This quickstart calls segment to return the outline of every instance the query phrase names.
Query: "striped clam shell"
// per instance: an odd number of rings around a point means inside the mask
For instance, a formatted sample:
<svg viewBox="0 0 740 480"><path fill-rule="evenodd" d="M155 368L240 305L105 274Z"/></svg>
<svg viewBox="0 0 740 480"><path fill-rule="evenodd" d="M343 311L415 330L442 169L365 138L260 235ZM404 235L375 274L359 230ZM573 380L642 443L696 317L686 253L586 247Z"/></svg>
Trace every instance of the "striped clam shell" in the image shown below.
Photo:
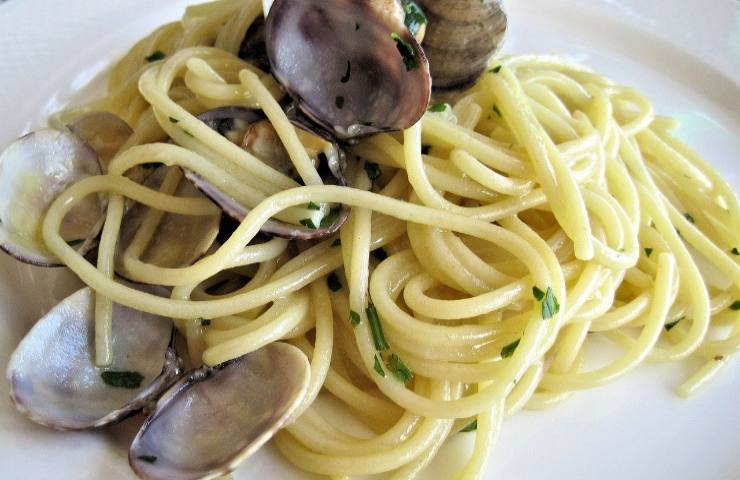
<svg viewBox="0 0 740 480"><path fill-rule="evenodd" d="M453 90L465 88L473 84L485 69L488 61L499 49L503 42L507 28L507 19L501 0L415 0L423 9L428 19L428 23L423 43L423 47L428 58L435 91Z"/></svg>

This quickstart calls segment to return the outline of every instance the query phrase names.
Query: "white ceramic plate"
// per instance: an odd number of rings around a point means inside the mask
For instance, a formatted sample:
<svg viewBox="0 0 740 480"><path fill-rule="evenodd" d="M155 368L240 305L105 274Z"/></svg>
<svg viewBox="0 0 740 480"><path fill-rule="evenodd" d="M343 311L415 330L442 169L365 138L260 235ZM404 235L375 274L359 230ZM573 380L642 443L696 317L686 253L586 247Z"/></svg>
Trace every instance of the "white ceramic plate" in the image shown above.
<svg viewBox="0 0 740 480"><path fill-rule="evenodd" d="M506 51L554 52L565 54L648 93L661 113L679 118L684 123L679 134L720 169L739 191L740 109L740 4L734 0L693 1L636 0L510 0L511 28ZM740 368L735 360L699 397L681 401L672 390L688 371L686 365L647 365L606 387L576 394L568 403L552 411L520 413L507 421L484 478L557 479L740 479L740 412ZM0 4L0 140L1 146L29 129L43 125L46 117L65 103L79 101L74 92L91 81L140 37L162 23L179 17L188 0L156 2L149 0L9 0ZM128 443L137 427L136 421L96 433L58 433L36 426L15 413L8 400L0 403L0 478L5 479L132 479L126 460ZM61 270L50 273L21 265L0 255L0 369L4 370L11 351L36 319L60 298L77 287L75 278ZM265 448L238 471L235 478L307 478L284 463L272 448ZM461 461L472 435L458 435L432 468L435 478L446 479ZM0 380L0 396L7 398L7 383ZM88 95L102 84L97 81Z"/></svg>

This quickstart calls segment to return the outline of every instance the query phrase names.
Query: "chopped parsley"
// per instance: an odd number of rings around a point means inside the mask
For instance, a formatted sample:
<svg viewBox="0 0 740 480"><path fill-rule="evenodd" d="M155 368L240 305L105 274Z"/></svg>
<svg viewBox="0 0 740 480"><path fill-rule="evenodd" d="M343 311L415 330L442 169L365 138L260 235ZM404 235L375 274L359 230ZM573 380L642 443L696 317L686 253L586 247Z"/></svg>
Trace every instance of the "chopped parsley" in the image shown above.
<svg viewBox="0 0 740 480"><path fill-rule="evenodd" d="M342 109L344 106L345 102L345 98L342 96L337 96L335 99L335 104L338 109Z"/></svg>
<svg viewBox="0 0 740 480"><path fill-rule="evenodd" d="M133 371L102 371L101 377L105 384L114 387L134 390L139 388L144 378L144 376L137 372Z"/></svg>
<svg viewBox="0 0 740 480"><path fill-rule="evenodd" d="M367 306L366 313L372 334L375 347L378 351L386 351L390 349L390 346L384 336L381 321L376 309L372 303Z"/></svg>
<svg viewBox="0 0 740 480"><path fill-rule="evenodd" d="M655 250L652 248L645 248L644 250L647 257L649 258L653 252Z"/></svg>
<svg viewBox="0 0 740 480"><path fill-rule="evenodd" d="M740 300L736 300L730 307L731 310L736 311L740 310Z"/></svg>
<svg viewBox="0 0 740 480"><path fill-rule="evenodd" d="M501 71L502 67L502 65L497 65L497 66L489 70L490 73L497 74Z"/></svg>
<svg viewBox="0 0 740 480"><path fill-rule="evenodd" d="M533 290L533 295L535 299L539 301L543 300L545 296L545 292L544 292L540 289L538 287L534 286L532 290Z"/></svg>
<svg viewBox="0 0 740 480"><path fill-rule="evenodd" d="M560 306L558 301L554 294L554 292L551 287L547 288L546 292L544 292L536 286L533 289L533 294L536 300L542 301L542 318L546 320L551 318L559 312Z"/></svg>
<svg viewBox="0 0 740 480"><path fill-rule="evenodd" d="M448 104L443 102L430 106L428 109L428 111L435 113L443 112L447 110L448 106Z"/></svg>
<svg viewBox="0 0 740 480"><path fill-rule="evenodd" d="M335 273L331 273L331 274L327 276L327 284L330 290L334 292L336 292L342 289L342 284L339 279Z"/></svg>
<svg viewBox="0 0 740 480"><path fill-rule="evenodd" d="M405 384L414 378L413 374L399 357L395 354L391 354L391 355L386 365L389 370L401 383Z"/></svg>
<svg viewBox="0 0 740 480"><path fill-rule="evenodd" d="M349 320L352 326L355 327L360 324L361 320L359 313L355 311L351 311L350 314Z"/></svg>
<svg viewBox="0 0 740 480"><path fill-rule="evenodd" d="M137 459L143 462L152 464L156 462L158 458L159 457L148 455L142 455L137 457Z"/></svg>
<svg viewBox="0 0 740 480"><path fill-rule="evenodd" d="M316 230L317 228L312 219L308 218L299 221L300 224L310 229Z"/></svg>
<svg viewBox="0 0 740 480"><path fill-rule="evenodd" d="M667 323L664 326L665 330L668 331L672 330L679 322L685 318L686 317L682 317L677 320L673 322Z"/></svg>
<svg viewBox="0 0 740 480"><path fill-rule="evenodd" d="M154 52L145 58L146 61L151 63L152 62L161 60L165 58L166 56L164 52L158 50Z"/></svg>
<svg viewBox="0 0 740 480"><path fill-rule="evenodd" d="M350 80L351 74L351 63L348 59L345 73L341 79L340 78L341 83L346 83Z"/></svg>
<svg viewBox="0 0 740 480"><path fill-rule="evenodd" d="M384 378L386 377L385 371L383 370L381 361L380 360L377 354L374 357L374 370L380 375Z"/></svg>
<svg viewBox="0 0 740 480"><path fill-rule="evenodd" d="M341 246L341 240L339 237L332 242L331 247L337 247Z"/></svg>
<svg viewBox="0 0 740 480"><path fill-rule="evenodd" d="M423 26L427 24L428 20L422 9L413 1L409 0L402 0L402 3L405 14L405 24L413 36L416 36Z"/></svg>
<svg viewBox="0 0 740 480"><path fill-rule="evenodd" d="M462 433L466 433L474 431L478 430L477 429L477 417L476 419L472 421L472 422L462 429L459 431Z"/></svg>
<svg viewBox="0 0 740 480"><path fill-rule="evenodd" d="M174 124L176 124L180 122L180 120L177 120L179 119L173 117L169 117L169 121Z"/></svg>
<svg viewBox="0 0 740 480"><path fill-rule="evenodd" d="M374 182L383 174L378 164L371 162L365 162L364 169L368 176L371 181Z"/></svg>
<svg viewBox="0 0 740 480"><path fill-rule="evenodd" d="M497 106L497 105L494 104L492 108L495 113L500 117L502 117L502 114Z"/></svg>
<svg viewBox="0 0 740 480"><path fill-rule="evenodd" d="M714 360L719 362L720 361L724 360L725 357L721 355L718 355L714 357Z"/></svg>
<svg viewBox="0 0 740 480"><path fill-rule="evenodd" d="M521 339L517 339L517 340L509 344L502 348L501 353L501 357L504 358L508 358L512 356L516 350L519 344Z"/></svg>
<svg viewBox="0 0 740 480"><path fill-rule="evenodd" d="M693 216L688 213L684 213L683 215L688 222L694 224L695 222L695 218L694 220Z"/></svg>
<svg viewBox="0 0 740 480"><path fill-rule="evenodd" d="M419 60L413 47L410 43L402 39L397 33L393 32L390 36L395 41L397 49L399 52L402 58L407 72L419 68Z"/></svg>
<svg viewBox="0 0 740 480"><path fill-rule="evenodd" d="M331 209L327 215L321 220L320 225L321 228L330 228L335 225L338 219L342 209L340 205Z"/></svg>
<svg viewBox="0 0 740 480"><path fill-rule="evenodd" d="M317 211L318 211L322 208L319 205L313 202L309 202L307 206L307 209Z"/></svg>
<svg viewBox="0 0 740 480"><path fill-rule="evenodd" d="M740 256L740 249L739 251L737 247L734 247L731 251L732 254L738 256Z"/></svg>
<svg viewBox="0 0 740 480"><path fill-rule="evenodd" d="M200 321L201 326L209 326L212 324L212 320L208 319L205 319L201 318Z"/></svg>

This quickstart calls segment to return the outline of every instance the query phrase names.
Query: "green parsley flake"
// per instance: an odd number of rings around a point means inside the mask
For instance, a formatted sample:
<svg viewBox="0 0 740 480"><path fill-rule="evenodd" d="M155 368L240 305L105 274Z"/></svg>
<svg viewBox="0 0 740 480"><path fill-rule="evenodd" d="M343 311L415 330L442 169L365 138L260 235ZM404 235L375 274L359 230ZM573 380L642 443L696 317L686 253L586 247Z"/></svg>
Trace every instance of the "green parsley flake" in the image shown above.
<svg viewBox="0 0 740 480"><path fill-rule="evenodd" d="M435 113L438 113L446 111L448 107L448 104L446 103L441 102L433 105L428 108L428 111Z"/></svg>
<svg viewBox="0 0 740 480"><path fill-rule="evenodd" d="M142 455L137 457L137 459L143 462L152 464L156 462L158 458L159 457L148 455Z"/></svg>
<svg viewBox="0 0 740 480"><path fill-rule="evenodd" d="M542 318L546 320L551 318L555 316L560 310L560 306L556 297L551 287L548 287L543 301L542 308Z"/></svg>
<svg viewBox="0 0 740 480"><path fill-rule="evenodd" d="M316 230L317 228L312 219L308 218L299 221L300 224L310 229Z"/></svg>
<svg viewBox="0 0 740 480"><path fill-rule="evenodd" d="M403 0L402 3L405 14L405 24L413 36L416 36L423 26L427 24L428 20L422 9L414 2L410 0Z"/></svg>
<svg viewBox="0 0 740 480"><path fill-rule="evenodd" d="M397 33L393 32L390 36L395 41L397 49L402 58L407 72L413 70L419 67L419 60L413 47L410 43L402 39Z"/></svg>
<svg viewBox="0 0 740 480"><path fill-rule="evenodd" d="M161 60L165 58L167 56L163 52L158 50L154 52L150 55L146 57L145 58L146 61L151 63L152 62Z"/></svg>
<svg viewBox="0 0 740 480"><path fill-rule="evenodd" d="M205 326L203 327L209 326L212 324L212 320L208 319L205 319L201 318L200 321L201 326Z"/></svg>
<svg viewBox="0 0 740 480"><path fill-rule="evenodd" d="M736 300L730 307L731 310L736 311L740 310L740 300Z"/></svg>
<svg viewBox="0 0 740 480"><path fill-rule="evenodd" d="M494 103L492 110L500 117L502 117L502 114L497 106Z"/></svg>
<svg viewBox="0 0 740 480"><path fill-rule="evenodd" d="M313 202L309 202L307 206L307 209L317 211L318 211L322 208L319 205Z"/></svg>
<svg viewBox="0 0 740 480"><path fill-rule="evenodd" d="M504 358L508 358L512 356L516 350L519 344L521 339L517 339L517 340L509 344L502 348L501 353L501 357Z"/></svg>
<svg viewBox="0 0 740 480"><path fill-rule="evenodd" d="M377 311L372 303L367 306L366 313L370 325L375 347L378 351L386 351L390 349L390 346L384 336L381 321Z"/></svg>
<svg viewBox="0 0 740 480"><path fill-rule="evenodd" d="M655 250L652 248L645 248L644 250L647 257L649 258L653 252Z"/></svg>
<svg viewBox="0 0 740 480"><path fill-rule="evenodd" d="M412 380L414 376L413 374L399 357L395 354L391 354L391 355L386 365L391 372L401 383L405 384Z"/></svg>
<svg viewBox="0 0 740 480"><path fill-rule="evenodd" d="M688 213L684 213L683 215L688 222L694 224L695 222L695 218L694 220L693 216Z"/></svg>
<svg viewBox="0 0 740 480"><path fill-rule="evenodd" d="M341 240L339 237L332 242L331 247L337 247L341 246Z"/></svg>
<svg viewBox="0 0 740 480"><path fill-rule="evenodd" d="M180 122L180 120L177 120L179 119L173 117L169 117L169 121L174 124L176 124Z"/></svg>
<svg viewBox="0 0 740 480"><path fill-rule="evenodd" d="M368 176L371 181L374 182L382 175L382 171L377 163L370 162L365 162L364 169Z"/></svg>
<svg viewBox="0 0 740 480"><path fill-rule="evenodd" d="M548 287L546 292L544 292L535 285L532 290L534 298L538 301L542 301L542 318L547 319L551 318L559 312L560 307L558 302L551 287Z"/></svg>
<svg viewBox="0 0 740 480"><path fill-rule="evenodd" d="M686 317L682 317L677 320L673 322L667 323L664 326L665 330L668 331L672 330L679 322L685 318Z"/></svg>
<svg viewBox="0 0 740 480"><path fill-rule="evenodd" d="M137 372L133 371L102 371L101 377L105 384L113 387L134 390L139 388L144 378L144 376Z"/></svg>
<svg viewBox="0 0 740 480"><path fill-rule="evenodd" d="M383 370L381 361L380 360L377 354L374 357L374 370L380 375L384 378L386 377L385 371Z"/></svg>
<svg viewBox="0 0 740 480"><path fill-rule="evenodd" d="M477 430L477 419L475 419L469 424L467 426L460 430L461 433L465 433L472 432Z"/></svg>
<svg viewBox="0 0 740 480"><path fill-rule="evenodd" d="M328 215L323 218L320 223L320 227L324 229L326 228L330 228L335 225L338 219L342 209L341 205L331 209Z"/></svg>
<svg viewBox="0 0 740 480"><path fill-rule="evenodd" d="M538 287L534 286L532 290L533 290L533 294L536 300L540 301L544 299L545 295L545 292L544 292L540 289Z"/></svg>
<svg viewBox="0 0 740 480"><path fill-rule="evenodd" d="M358 312L354 311L350 311L350 317L349 319L352 326L355 327L359 325L361 321L361 318Z"/></svg>
<svg viewBox="0 0 740 480"><path fill-rule="evenodd" d="M733 255L740 256L740 250L736 247L732 249L731 252Z"/></svg>
<svg viewBox="0 0 740 480"><path fill-rule="evenodd" d="M490 73L498 74L501 70L502 69L502 65L497 65L497 66L489 70Z"/></svg>
<svg viewBox="0 0 740 480"><path fill-rule="evenodd" d="M331 273L331 274L327 276L327 284L330 290L334 292L336 292L342 289L342 284L339 279L335 273Z"/></svg>

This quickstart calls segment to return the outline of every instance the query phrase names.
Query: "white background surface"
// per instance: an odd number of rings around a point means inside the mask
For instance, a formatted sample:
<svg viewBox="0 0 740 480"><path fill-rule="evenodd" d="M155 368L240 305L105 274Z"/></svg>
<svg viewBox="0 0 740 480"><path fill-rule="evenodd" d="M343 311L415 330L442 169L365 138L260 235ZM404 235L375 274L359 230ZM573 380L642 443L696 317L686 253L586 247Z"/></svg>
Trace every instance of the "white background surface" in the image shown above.
<svg viewBox="0 0 740 480"><path fill-rule="evenodd" d="M659 112L682 119L681 136L718 167L739 191L740 159L740 2L733 0L509 0L510 34L505 50L561 53L586 63L621 82L639 87L652 98ZM506 421L485 479L615 479L740 480L740 366L735 359L703 394L691 400L680 400L672 391L689 370L687 365L647 365L606 387L576 394L568 403L552 411L520 413ZM127 50L134 41L163 22L178 18L187 0L152 1L148 0L12 0L0 6L0 146L32 127L42 125L45 117L69 100L70 93L83 86ZM127 445L137 427L136 420L106 431L82 433L58 433L38 427L16 414L7 398L7 383L0 379L0 479L133 479L126 461ZM0 369L4 370L10 353L32 323L62 295L75 289L74 279L60 271L49 275L0 256ZM236 478L303 478L283 463L271 448L266 448L239 470ZM438 478L445 478L473 436L459 435L434 466Z"/></svg>

